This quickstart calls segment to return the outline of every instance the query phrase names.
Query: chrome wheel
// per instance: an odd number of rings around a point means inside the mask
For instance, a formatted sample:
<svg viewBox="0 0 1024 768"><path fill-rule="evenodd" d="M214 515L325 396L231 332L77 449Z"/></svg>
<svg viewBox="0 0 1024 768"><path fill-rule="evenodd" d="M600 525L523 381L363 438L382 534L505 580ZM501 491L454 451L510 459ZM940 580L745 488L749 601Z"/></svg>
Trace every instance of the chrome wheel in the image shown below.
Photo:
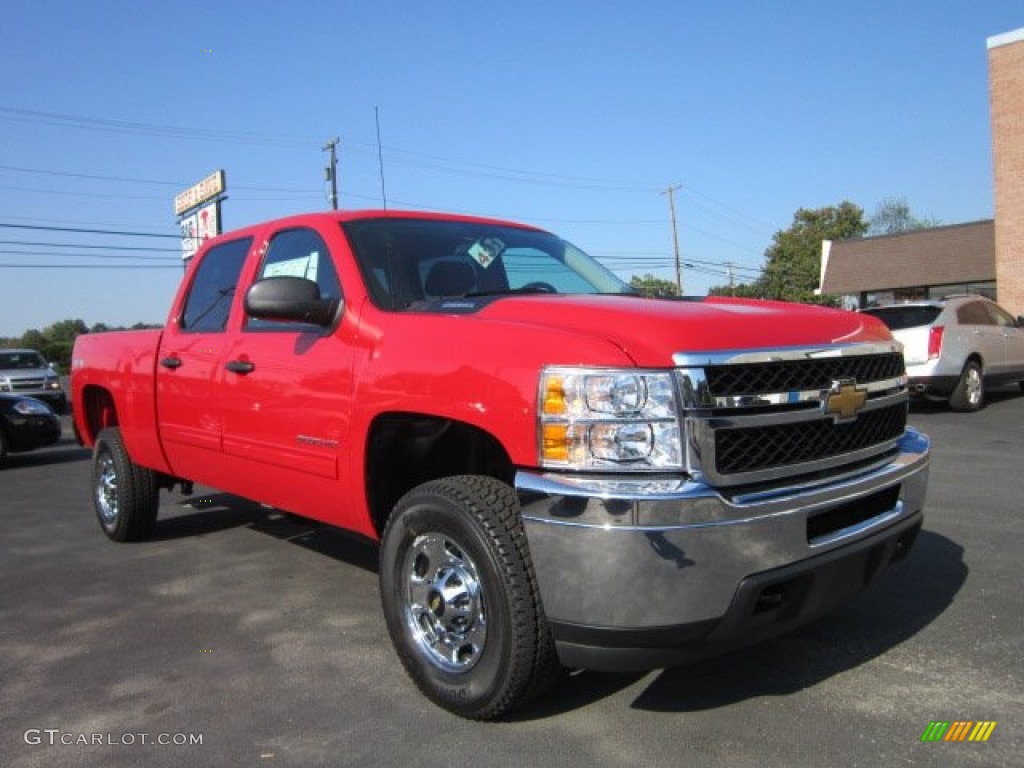
<svg viewBox="0 0 1024 768"><path fill-rule="evenodd" d="M429 481L410 490L396 503L381 538L380 565L381 597L388 631L402 664L421 691L435 703L461 716L481 720L496 719L530 702L557 677L558 661L552 634L546 622L526 542L517 495L511 486L495 478L480 476L454 476Z"/></svg>
<svg viewBox="0 0 1024 768"><path fill-rule="evenodd" d="M983 384L980 370L976 367L967 367L964 373L966 378L966 394L968 402L972 408L978 407L982 401L983 393Z"/></svg>
<svg viewBox="0 0 1024 768"><path fill-rule="evenodd" d="M119 514L118 497L118 482L116 470L113 459L108 451L97 457L95 469L95 484L96 506L102 525L107 529L112 529L115 525Z"/></svg>
<svg viewBox="0 0 1024 768"><path fill-rule="evenodd" d="M958 411L977 411L982 407L985 395L984 375L980 364L974 360L969 360L964 366L957 384L949 397L949 403L951 408Z"/></svg>
<svg viewBox="0 0 1024 768"><path fill-rule="evenodd" d="M404 578L403 611L406 624L416 644L431 663L448 672L464 672L473 668L482 654L487 636L487 624L482 585L476 565L453 538L434 533L427 533L417 537L405 554L402 567Z"/></svg>
<svg viewBox="0 0 1024 768"><path fill-rule="evenodd" d="M119 428L109 427L102 430L96 437L92 461L92 489L95 512L102 529L109 538L115 541L140 541L149 537L155 525L159 503L156 473L133 462L126 451Z"/></svg>

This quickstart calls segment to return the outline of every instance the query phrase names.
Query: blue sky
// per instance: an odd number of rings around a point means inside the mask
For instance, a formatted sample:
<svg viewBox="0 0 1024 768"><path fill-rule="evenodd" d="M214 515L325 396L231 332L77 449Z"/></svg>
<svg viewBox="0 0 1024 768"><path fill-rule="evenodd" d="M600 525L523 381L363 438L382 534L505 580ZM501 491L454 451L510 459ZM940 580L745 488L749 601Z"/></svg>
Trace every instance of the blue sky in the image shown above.
<svg viewBox="0 0 1024 768"><path fill-rule="evenodd" d="M5 0L0 32L0 322L0 336L16 336L66 318L111 324L162 322L182 272L176 239L28 229L35 226L177 234L172 196L219 167L227 172L228 195L222 211L227 229L301 211L326 209L323 141L338 135L341 207L380 207L374 108L379 109L388 206L495 215L544 226L599 257L623 276L648 272L672 278L672 239L665 188L680 185L676 198L685 292L698 294L726 281L725 263L735 264L737 278L755 276L774 232L788 227L796 210L852 200L870 213L886 197L905 197L914 214L952 224L993 216L986 39L1024 26L1021 0L817 2L580 1L495 3L437 2L158 2Z"/></svg>

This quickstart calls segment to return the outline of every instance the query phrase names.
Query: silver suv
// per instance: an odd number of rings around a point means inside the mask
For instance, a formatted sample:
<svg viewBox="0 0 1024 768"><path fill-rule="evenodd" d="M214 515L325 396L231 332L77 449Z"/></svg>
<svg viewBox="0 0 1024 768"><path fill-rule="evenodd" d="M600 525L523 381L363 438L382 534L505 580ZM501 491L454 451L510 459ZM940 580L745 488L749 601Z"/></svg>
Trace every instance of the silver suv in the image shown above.
<svg viewBox="0 0 1024 768"><path fill-rule="evenodd" d="M38 351L28 349L0 349L0 392L8 392L31 397L45 401L59 414L64 412L66 407L66 396L61 386L59 375Z"/></svg>
<svg viewBox="0 0 1024 768"><path fill-rule="evenodd" d="M1024 317L1014 318L990 299L976 295L961 295L932 300L889 305L861 310L882 320L903 345L907 373L911 392L925 397L947 399L953 410L974 411L983 406L986 388L991 385L1017 381L1024 390Z"/></svg>

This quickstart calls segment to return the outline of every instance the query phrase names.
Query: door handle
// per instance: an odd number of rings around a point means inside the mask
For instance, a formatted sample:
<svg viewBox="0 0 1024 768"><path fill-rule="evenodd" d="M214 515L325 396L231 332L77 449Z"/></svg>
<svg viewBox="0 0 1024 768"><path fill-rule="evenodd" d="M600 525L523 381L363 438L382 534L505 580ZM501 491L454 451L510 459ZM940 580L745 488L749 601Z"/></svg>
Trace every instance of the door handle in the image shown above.
<svg viewBox="0 0 1024 768"><path fill-rule="evenodd" d="M160 365L171 370L175 370L183 365L183 361L176 357L167 357L160 360Z"/></svg>
<svg viewBox="0 0 1024 768"><path fill-rule="evenodd" d="M255 365L251 362L239 360L233 360L228 362L225 366L228 371L242 375L246 375L250 373L255 369Z"/></svg>

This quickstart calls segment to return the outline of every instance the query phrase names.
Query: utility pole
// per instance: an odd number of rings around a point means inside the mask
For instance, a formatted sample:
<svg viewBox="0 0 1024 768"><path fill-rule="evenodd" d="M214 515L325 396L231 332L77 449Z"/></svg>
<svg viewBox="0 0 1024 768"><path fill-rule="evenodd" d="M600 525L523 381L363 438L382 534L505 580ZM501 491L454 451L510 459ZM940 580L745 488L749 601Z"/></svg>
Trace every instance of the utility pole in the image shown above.
<svg viewBox="0 0 1024 768"><path fill-rule="evenodd" d="M726 265L730 292L730 296L735 296L735 284L734 271L732 262L725 262L725 267Z"/></svg>
<svg viewBox="0 0 1024 768"><path fill-rule="evenodd" d="M673 237L675 270L677 293L679 296L683 296L682 272L679 247L676 216L674 201L674 192L682 188L680 184L675 186L669 186L664 193L668 196L670 211Z"/></svg>
<svg viewBox="0 0 1024 768"><path fill-rule="evenodd" d="M325 169L325 179L331 183L330 201L333 211L338 209L337 172L337 163L336 148L340 140L337 136L325 143L321 150L330 152L329 164Z"/></svg>

